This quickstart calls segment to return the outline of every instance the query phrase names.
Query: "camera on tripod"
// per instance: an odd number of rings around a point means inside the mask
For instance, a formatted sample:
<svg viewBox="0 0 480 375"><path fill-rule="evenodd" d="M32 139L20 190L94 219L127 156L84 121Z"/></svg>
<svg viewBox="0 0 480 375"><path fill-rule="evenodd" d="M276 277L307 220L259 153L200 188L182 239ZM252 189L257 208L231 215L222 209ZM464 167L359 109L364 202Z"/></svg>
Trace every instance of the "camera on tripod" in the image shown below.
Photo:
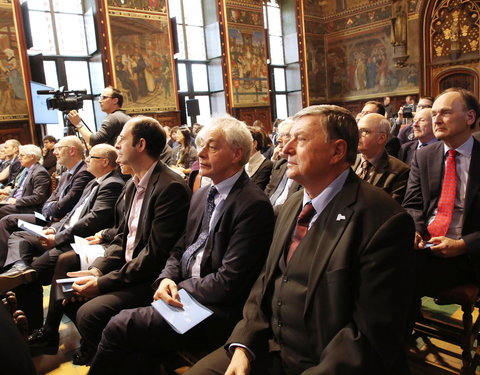
<svg viewBox="0 0 480 375"><path fill-rule="evenodd" d="M86 99L92 99L95 97L92 95L87 95L87 90L77 90L65 91L63 86L60 89L55 91L45 90L38 90L36 94L43 95L53 95L53 97L46 99L47 108L48 110L52 109L52 110L56 109L64 112L64 113L68 112L72 110L77 110L83 108L83 101Z"/></svg>

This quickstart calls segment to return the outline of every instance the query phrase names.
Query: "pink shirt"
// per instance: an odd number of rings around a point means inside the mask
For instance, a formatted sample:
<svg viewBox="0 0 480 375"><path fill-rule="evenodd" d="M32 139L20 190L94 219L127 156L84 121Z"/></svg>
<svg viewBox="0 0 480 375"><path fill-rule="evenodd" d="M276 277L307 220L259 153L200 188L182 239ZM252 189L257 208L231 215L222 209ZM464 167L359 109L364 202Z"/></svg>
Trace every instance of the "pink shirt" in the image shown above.
<svg viewBox="0 0 480 375"><path fill-rule="evenodd" d="M125 258L127 262L131 261L133 256L133 252L135 247L135 241L137 229L146 189L147 189L153 171L157 164L155 161L140 181L135 175L133 179L136 188L136 192L131 206L130 213L128 220L128 227L129 231L127 236Z"/></svg>

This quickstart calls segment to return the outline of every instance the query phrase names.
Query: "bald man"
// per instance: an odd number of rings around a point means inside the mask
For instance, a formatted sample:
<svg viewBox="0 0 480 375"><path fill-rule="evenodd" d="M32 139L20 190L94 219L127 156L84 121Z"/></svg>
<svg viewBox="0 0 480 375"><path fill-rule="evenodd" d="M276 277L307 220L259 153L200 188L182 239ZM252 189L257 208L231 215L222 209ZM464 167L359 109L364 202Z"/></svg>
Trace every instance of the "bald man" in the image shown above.
<svg viewBox="0 0 480 375"><path fill-rule="evenodd" d="M416 112L414 118L412 127L415 140L403 144L399 153L399 159L410 166L416 150L425 147L437 141L432 128L432 112L431 108L426 108Z"/></svg>
<svg viewBox="0 0 480 375"><path fill-rule="evenodd" d="M398 202L402 203L405 192L410 167L393 156L387 154L385 148L390 130L390 126L389 122L383 115L372 113L364 116L359 120L358 124L359 136L358 153L353 169L359 177L372 184L382 189Z"/></svg>

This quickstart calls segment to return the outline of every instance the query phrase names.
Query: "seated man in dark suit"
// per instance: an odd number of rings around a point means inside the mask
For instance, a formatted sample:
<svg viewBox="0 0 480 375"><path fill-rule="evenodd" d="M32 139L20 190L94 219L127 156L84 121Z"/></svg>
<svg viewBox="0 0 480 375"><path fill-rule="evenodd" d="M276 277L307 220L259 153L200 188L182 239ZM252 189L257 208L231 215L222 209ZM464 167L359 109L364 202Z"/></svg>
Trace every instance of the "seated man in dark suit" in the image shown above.
<svg viewBox="0 0 480 375"><path fill-rule="evenodd" d="M225 340L234 324L239 320L246 297L264 262L273 231L273 212L267 197L248 177L242 167L248 161L252 140L246 125L232 117L214 119L212 124L203 128L198 135L196 141L199 148L200 173L212 179L212 185L198 190L193 196L185 233L174 248L171 256L156 282L158 287L152 298L161 299L172 306L182 307L177 290L184 289L197 300L214 311L213 315L183 335L177 334L152 306L124 311L112 318L105 329L89 374L149 373L155 365L161 362L162 353L186 347L208 348L216 347ZM146 356L140 361L134 360L140 353Z"/></svg>
<svg viewBox="0 0 480 375"><path fill-rule="evenodd" d="M365 103L365 104L361 112L357 114L356 119L357 123L363 117L369 114L373 113L377 113L385 117L385 109L384 105L380 102L376 101L369 101ZM401 145L399 140L392 132L389 125L389 131L387 141L385 145L385 149L389 155L397 157Z"/></svg>
<svg viewBox="0 0 480 375"><path fill-rule="evenodd" d="M51 180L47 170L39 163L42 157L41 149L37 146L33 145L20 146L20 151L18 157L23 169L15 185L10 192L8 196L0 205L0 219L11 214L28 213L32 213L40 208L48 198L50 193Z"/></svg>
<svg viewBox="0 0 480 375"><path fill-rule="evenodd" d="M471 132L480 117L480 108L477 98L465 89L448 89L437 97L432 108L434 134L440 141L416 152L412 162L412 167L403 206L414 218L417 232L415 242L415 266L417 270L417 283L416 290L417 298L426 295L434 296L438 292L454 286L473 283L478 285L480 281L480 190L480 143L472 137Z"/></svg>
<svg viewBox="0 0 480 375"><path fill-rule="evenodd" d="M295 124L291 131L292 138L284 147L284 153L288 155L288 176L302 185L305 189L296 193L281 207L265 267L254 285L244 308L243 319L237 324L226 345L200 361L184 374L342 374L394 375L408 373L404 344L405 321L412 292L411 277L412 240L415 234L412 218L387 194L359 179L350 168L356 157L358 134L357 124L350 112L338 106L322 105L305 108L294 116Z"/></svg>
<svg viewBox="0 0 480 375"><path fill-rule="evenodd" d="M402 144L399 154L399 159L410 166L414 155L417 150L437 141L433 132L431 110L429 107L416 112L412 125L413 132L415 140Z"/></svg>
<svg viewBox="0 0 480 375"><path fill-rule="evenodd" d="M22 167L18 159L19 149L21 145L19 141L15 139L10 139L4 142L4 153L8 161L8 167L2 170L0 174L0 182L2 182L2 187L11 188L13 184L15 179L19 173L21 171Z"/></svg>
<svg viewBox="0 0 480 375"><path fill-rule="evenodd" d="M265 189L269 181L273 163L271 160L267 159L262 155L261 150L262 150L264 141L263 134L260 128L252 126L250 126L249 129L253 139L252 151L247 164L245 165L245 169L247 174L253 182L263 190Z"/></svg>
<svg viewBox="0 0 480 375"><path fill-rule="evenodd" d="M88 271L69 272L68 277L85 276L90 277L73 285L76 294L82 301L68 302L65 307L66 313L74 320L83 340L80 351L74 355L74 364L86 364L90 362L101 338L102 331L112 316L124 309L148 305L151 301L151 284L158 275L158 270L163 268L172 248L184 231L191 193L182 178L158 160L166 142L165 132L155 119L144 116L137 116L127 122L119 136L116 145L119 153L118 164L128 164L134 173L133 182L125 193L125 207L127 214L120 225L121 229L111 244L107 247L104 257L97 258ZM48 336L54 333L39 336L38 340L49 340Z"/></svg>
<svg viewBox="0 0 480 375"><path fill-rule="evenodd" d="M87 169L86 163L83 160L83 147L80 140L74 136L67 136L58 142L53 151L58 158L58 163L68 169L62 175L56 188L44 204L41 211L48 223L56 222L62 219L77 203L84 191L85 187L94 177ZM17 225L18 219L31 223L38 223L34 214L13 214L3 217L0 221L0 267L5 267L10 264L6 262L8 246L8 238L13 232L19 230Z"/></svg>
<svg viewBox="0 0 480 375"><path fill-rule="evenodd" d="M58 140L52 135L48 135L43 138L43 147L42 151L43 157L43 166L46 168L50 175L54 175L52 174L56 172L57 163L57 159L54 151L54 147Z"/></svg>
<svg viewBox="0 0 480 375"><path fill-rule="evenodd" d="M397 202L401 203L404 197L409 171L409 166L387 153L385 147L388 138L389 126L389 122L384 116L377 114L368 114L360 119L358 123L359 136L358 151L361 153L357 155L356 160L352 168L360 178L382 189L393 197Z"/></svg>
<svg viewBox="0 0 480 375"><path fill-rule="evenodd" d="M301 188L301 186L293 180L288 178L286 173L287 169L287 160L283 152L283 147L288 141L290 137L290 130L294 123L290 118L278 124L278 134L277 138L278 144L274 151L278 153L279 158L274 162L269 183L264 191L268 195L273 207L278 207L284 203L288 197Z"/></svg>
<svg viewBox="0 0 480 375"><path fill-rule="evenodd" d="M61 221L55 223L42 231L46 238L36 236L24 231L13 232L8 241L8 247L7 264L12 264L11 268L0 274L0 283L4 285L11 283L18 277L28 281L36 280L28 286L29 297L25 299L22 290L16 290L21 308L30 312L27 316L36 323L32 327L37 327L43 316L42 307L42 284L46 285L50 284L55 264L59 255L72 249L70 245L74 240L74 236L84 237L95 234L99 230L104 228L111 222L115 202L122 189L124 183L116 169L116 162L117 152L113 146L103 144L93 147L87 159L88 169L96 178L86 186L84 193L75 206ZM34 261L33 256L39 256ZM29 306L24 307L24 303Z"/></svg>

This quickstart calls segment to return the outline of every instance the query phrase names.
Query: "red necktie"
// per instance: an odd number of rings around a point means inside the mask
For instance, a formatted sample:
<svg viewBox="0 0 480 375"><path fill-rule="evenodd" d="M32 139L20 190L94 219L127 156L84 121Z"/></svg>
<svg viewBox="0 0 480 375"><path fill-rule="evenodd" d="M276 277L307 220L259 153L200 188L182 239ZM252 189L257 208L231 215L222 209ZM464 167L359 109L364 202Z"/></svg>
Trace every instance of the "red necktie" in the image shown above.
<svg viewBox="0 0 480 375"><path fill-rule="evenodd" d="M440 198L438 204L436 217L430 225L428 225L428 231L431 237L445 236L448 231L452 218L456 193L457 178L456 175L456 162L455 160L456 150L450 149L447 157L445 171Z"/></svg>
<svg viewBox="0 0 480 375"><path fill-rule="evenodd" d="M304 237L308 231L309 224L312 218L315 214L315 210L311 202L307 202L298 216L296 225L288 252L287 257L287 263L289 262L300 242Z"/></svg>

